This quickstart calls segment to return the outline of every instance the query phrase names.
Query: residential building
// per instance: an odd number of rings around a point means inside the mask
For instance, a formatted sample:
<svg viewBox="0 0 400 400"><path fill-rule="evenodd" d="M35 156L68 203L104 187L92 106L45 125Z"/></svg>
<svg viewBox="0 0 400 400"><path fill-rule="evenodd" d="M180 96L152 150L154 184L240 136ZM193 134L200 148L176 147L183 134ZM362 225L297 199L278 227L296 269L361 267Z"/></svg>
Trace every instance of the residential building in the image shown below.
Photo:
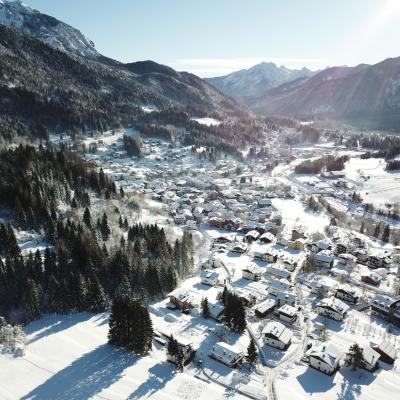
<svg viewBox="0 0 400 400"><path fill-rule="evenodd" d="M262 336L264 344L283 350L285 350L290 346L293 335L293 332L280 322L273 321L266 324L262 331Z"/></svg>
<svg viewBox="0 0 400 400"><path fill-rule="evenodd" d="M344 319L349 308L347 304L340 300L331 296L330 298L326 298L319 301L316 305L315 309L318 314L322 315L334 320L341 321Z"/></svg>
<svg viewBox="0 0 400 400"><path fill-rule="evenodd" d="M212 349L209 354L210 357L230 367L234 367L241 364L245 356L244 352L235 347L223 342L218 342L213 345Z"/></svg>
<svg viewBox="0 0 400 400"><path fill-rule="evenodd" d="M307 358L308 356L310 366L326 374L331 375L337 371L340 366L340 362L345 354L337 347L331 343L322 343L312 346L306 353Z"/></svg>

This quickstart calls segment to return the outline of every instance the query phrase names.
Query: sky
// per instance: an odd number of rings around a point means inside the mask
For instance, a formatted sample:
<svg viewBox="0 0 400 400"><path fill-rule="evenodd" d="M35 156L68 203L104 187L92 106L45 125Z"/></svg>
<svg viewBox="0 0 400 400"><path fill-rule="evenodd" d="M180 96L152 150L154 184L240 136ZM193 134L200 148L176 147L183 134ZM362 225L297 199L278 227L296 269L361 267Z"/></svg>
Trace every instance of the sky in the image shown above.
<svg viewBox="0 0 400 400"><path fill-rule="evenodd" d="M400 56L400 0L200 0L24 0L24 3L42 12L53 16L77 28L94 43L100 53L123 62L130 62L150 59L180 70L190 71L202 77L219 76L263 62L271 62L291 68L307 67L314 70L336 65L357 65L361 63L373 64L387 58Z"/></svg>

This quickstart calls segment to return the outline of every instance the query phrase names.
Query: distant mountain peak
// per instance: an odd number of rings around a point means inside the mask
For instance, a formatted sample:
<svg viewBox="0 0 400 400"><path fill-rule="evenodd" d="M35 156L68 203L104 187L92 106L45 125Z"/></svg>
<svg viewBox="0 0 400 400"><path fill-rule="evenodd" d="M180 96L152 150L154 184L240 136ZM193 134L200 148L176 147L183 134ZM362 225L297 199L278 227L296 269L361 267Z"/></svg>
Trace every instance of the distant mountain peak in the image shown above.
<svg viewBox="0 0 400 400"><path fill-rule="evenodd" d="M99 54L96 50L93 42L88 39L77 29L52 17L33 9L19 0L14 1L6 0L0 0L0 23L6 25L18 28L27 33L37 38L47 44L59 50L91 58L98 58Z"/></svg>
<svg viewBox="0 0 400 400"><path fill-rule="evenodd" d="M260 96L267 90L278 86L284 83L303 77L309 77L315 73L304 67L298 70L294 69L290 69L282 65L278 67L274 62L262 62L249 68L234 72L228 75L214 78L207 78L208 82L227 95L231 96L240 101L246 103L247 99Z"/></svg>

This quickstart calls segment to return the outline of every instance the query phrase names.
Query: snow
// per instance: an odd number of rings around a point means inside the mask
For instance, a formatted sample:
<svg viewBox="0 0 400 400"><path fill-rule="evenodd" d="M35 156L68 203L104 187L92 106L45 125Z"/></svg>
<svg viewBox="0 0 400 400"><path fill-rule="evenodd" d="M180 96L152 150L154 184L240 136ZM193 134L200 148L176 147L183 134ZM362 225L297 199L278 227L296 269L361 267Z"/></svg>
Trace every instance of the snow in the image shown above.
<svg viewBox="0 0 400 400"><path fill-rule="evenodd" d="M362 189L360 193L364 201L368 203L376 203L381 204L387 202L400 202L400 172L389 172L385 171L386 162L382 159L376 158L365 159L355 158L351 158L345 165L346 177L362 184Z"/></svg>
<svg viewBox="0 0 400 400"><path fill-rule="evenodd" d="M200 399L220 398L224 397L225 388L215 384L208 384L185 372L177 374L173 367L160 359L165 353L155 348L149 357L140 358L107 344L108 318L107 314L81 313L67 316L49 315L28 325L26 329L28 340L26 355L18 358L7 355L0 355L0 398L5 400L24 399L56 400L107 399L138 399L147 398L164 400L173 399ZM244 397L237 394L231 398L238 400Z"/></svg>
<svg viewBox="0 0 400 400"><path fill-rule="evenodd" d="M200 124L208 126L217 126L222 122L213 118L205 117L203 118L192 118L192 120L197 122Z"/></svg>

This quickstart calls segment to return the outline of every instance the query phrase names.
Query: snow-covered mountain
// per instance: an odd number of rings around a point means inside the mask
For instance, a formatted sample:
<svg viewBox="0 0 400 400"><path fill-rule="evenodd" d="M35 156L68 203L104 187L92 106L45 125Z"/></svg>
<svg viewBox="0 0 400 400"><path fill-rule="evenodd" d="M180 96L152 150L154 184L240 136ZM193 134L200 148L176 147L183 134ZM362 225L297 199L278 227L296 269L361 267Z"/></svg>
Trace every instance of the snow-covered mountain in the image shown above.
<svg viewBox="0 0 400 400"><path fill-rule="evenodd" d="M314 73L306 68L296 70L292 70L282 66L279 67L273 63L262 62L248 69L237 71L225 76L210 78L206 80L225 94L233 97L238 100L243 101L247 103L249 99L258 97L264 93L269 89L276 87L282 84L296 79L302 77L309 77Z"/></svg>
<svg viewBox="0 0 400 400"><path fill-rule="evenodd" d="M77 29L65 23L31 8L20 1L0 0L0 23L6 25L16 27L48 44L57 49L68 52L91 58L98 58L99 54L96 50L93 42L88 39Z"/></svg>

